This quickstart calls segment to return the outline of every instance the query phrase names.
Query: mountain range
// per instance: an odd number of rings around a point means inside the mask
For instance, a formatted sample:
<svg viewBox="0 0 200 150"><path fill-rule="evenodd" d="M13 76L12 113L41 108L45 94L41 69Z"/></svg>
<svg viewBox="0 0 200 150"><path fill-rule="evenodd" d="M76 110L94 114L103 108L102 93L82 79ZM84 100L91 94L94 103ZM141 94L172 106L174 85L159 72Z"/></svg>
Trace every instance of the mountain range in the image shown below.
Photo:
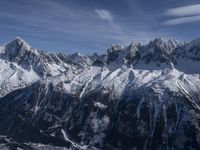
<svg viewBox="0 0 200 150"><path fill-rule="evenodd" d="M200 38L189 42L180 42L176 40L164 40L160 38L155 39L146 44L133 42L129 45L125 47L118 45L113 45L103 54L84 55L77 53L68 55L61 53L53 53L35 49L24 40L18 37L15 40L0 47L0 140L0 149L72 149L82 150L87 149L129 150L183 149L200 149Z"/></svg>

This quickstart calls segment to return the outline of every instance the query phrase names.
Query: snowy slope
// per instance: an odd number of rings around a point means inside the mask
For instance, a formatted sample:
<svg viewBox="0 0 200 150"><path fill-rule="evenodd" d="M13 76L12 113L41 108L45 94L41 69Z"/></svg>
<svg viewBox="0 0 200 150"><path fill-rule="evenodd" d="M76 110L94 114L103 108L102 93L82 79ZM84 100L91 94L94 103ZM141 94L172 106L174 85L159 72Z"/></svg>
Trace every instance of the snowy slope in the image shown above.
<svg viewBox="0 0 200 150"><path fill-rule="evenodd" d="M24 87L31 84L32 83L40 79L40 78L37 73L32 70L26 70L16 64L17 63L8 62L4 60L0 59L0 93L0 97L3 96L8 93L16 89Z"/></svg>

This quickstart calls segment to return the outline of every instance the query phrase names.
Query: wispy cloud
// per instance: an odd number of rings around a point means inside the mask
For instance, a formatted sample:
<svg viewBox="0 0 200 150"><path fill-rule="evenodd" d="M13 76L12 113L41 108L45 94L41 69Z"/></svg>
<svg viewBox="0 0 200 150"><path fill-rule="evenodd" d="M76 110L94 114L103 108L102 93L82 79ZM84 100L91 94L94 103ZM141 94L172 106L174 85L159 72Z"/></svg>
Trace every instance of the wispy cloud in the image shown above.
<svg viewBox="0 0 200 150"><path fill-rule="evenodd" d="M172 8L167 10L165 14L168 16L173 17L175 18L172 18L163 22L163 25L176 25L189 23L196 22L200 21L200 4L195 4L197 5L190 5L182 7Z"/></svg>
<svg viewBox="0 0 200 150"><path fill-rule="evenodd" d="M197 16L183 17L172 19L168 20L162 23L165 25L173 25L184 24L189 23L196 22L200 21L200 15Z"/></svg>
<svg viewBox="0 0 200 150"><path fill-rule="evenodd" d="M110 11L102 9L96 9L94 10L97 15L103 20L110 22L112 22L114 18Z"/></svg>
<svg viewBox="0 0 200 150"><path fill-rule="evenodd" d="M184 16L199 15L200 15L200 4L195 4L197 5L192 5L181 7L174 8L170 9L167 10L166 14L172 16L179 17Z"/></svg>

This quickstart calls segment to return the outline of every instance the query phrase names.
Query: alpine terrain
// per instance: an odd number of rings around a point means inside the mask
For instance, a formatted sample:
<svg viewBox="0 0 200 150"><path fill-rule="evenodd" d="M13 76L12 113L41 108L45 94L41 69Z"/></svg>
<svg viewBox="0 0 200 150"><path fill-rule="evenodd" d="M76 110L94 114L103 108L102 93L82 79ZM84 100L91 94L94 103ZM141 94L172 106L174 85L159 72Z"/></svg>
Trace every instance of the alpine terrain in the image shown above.
<svg viewBox="0 0 200 150"><path fill-rule="evenodd" d="M17 150L21 149L28 150L42 150L49 149L62 150L66 149L77 150L166 150L180 149L196 150L200 149L200 39L195 40L183 43L175 40L165 40L158 38L151 41L145 45L133 42L129 45L125 47L118 45L112 45L105 54L100 55L96 54L84 56L78 53L67 55L60 53L55 53L47 52L35 49L22 39L18 37L15 40L0 47L0 149L8 150L6 149Z"/></svg>

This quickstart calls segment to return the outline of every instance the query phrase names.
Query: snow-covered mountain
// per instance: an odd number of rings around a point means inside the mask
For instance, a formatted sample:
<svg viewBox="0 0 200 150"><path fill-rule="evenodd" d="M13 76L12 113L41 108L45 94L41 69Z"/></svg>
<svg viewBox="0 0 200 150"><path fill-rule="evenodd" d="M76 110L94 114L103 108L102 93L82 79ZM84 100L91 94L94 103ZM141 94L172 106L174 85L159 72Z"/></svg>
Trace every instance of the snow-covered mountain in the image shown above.
<svg viewBox="0 0 200 150"><path fill-rule="evenodd" d="M0 83L1 87L0 112L0 135L5 135L0 140L3 146L9 148L15 143L15 147L39 149L41 144L47 149L54 149L59 146L61 150L65 147L73 149L200 149L200 143L200 59L198 59L200 52L200 42L198 39L187 43L182 43L175 40L166 41L161 39L156 39L145 45L133 42L128 47L123 47L119 45L113 45L108 49L106 54L86 56L77 53L70 55L51 53L34 49L21 38L17 39L1 48L0 66Z"/></svg>
<svg viewBox="0 0 200 150"><path fill-rule="evenodd" d="M78 73L81 70L92 63L89 57L76 54L71 55L67 56L63 54L59 53L58 54L54 53L45 52L43 51L37 50L32 47L25 41L18 37L15 40L1 47L0 60L0 97L16 89L24 87L40 79L44 79L48 77L55 76L70 70L74 72L74 74Z"/></svg>

